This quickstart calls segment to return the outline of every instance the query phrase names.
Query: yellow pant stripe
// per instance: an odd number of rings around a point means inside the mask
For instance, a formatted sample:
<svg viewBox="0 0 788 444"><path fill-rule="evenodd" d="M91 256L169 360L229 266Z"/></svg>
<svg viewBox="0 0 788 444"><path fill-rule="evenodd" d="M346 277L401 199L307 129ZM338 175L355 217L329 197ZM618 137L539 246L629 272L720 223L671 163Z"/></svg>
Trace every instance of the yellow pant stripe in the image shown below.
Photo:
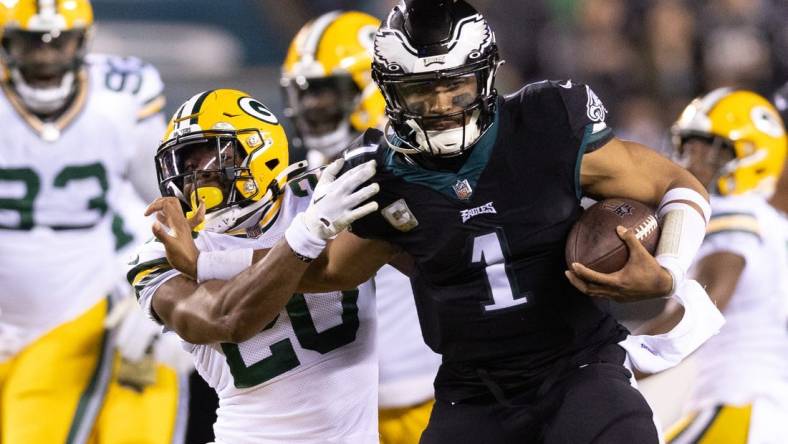
<svg viewBox="0 0 788 444"><path fill-rule="evenodd" d="M683 417L677 422L670 427L665 433L665 438L667 442L671 442L687 429L693 422L697 418L697 413L693 413Z"/></svg>
<svg viewBox="0 0 788 444"><path fill-rule="evenodd" d="M418 443L421 435L428 424L434 402L432 399L421 404L403 408L399 408L383 409L379 410L379 422L380 444L414 444Z"/></svg>
<svg viewBox="0 0 788 444"><path fill-rule="evenodd" d="M743 406L720 405L706 410L694 413L682 419L666 432L666 441L670 444L746 444L749 430L750 419L752 410L751 405Z"/></svg>
<svg viewBox="0 0 788 444"><path fill-rule="evenodd" d="M705 432L698 441L699 444L746 444L748 435L751 413L751 405L745 406L724 406L718 414L716 419Z"/></svg>

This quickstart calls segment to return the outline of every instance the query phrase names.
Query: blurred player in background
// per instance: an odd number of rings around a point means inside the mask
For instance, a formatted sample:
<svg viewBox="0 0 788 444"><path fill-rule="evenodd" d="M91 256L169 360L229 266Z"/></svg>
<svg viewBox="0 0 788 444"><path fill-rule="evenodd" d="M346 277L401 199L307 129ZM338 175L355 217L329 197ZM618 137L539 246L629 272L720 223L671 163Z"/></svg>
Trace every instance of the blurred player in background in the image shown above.
<svg viewBox="0 0 788 444"><path fill-rule="evenodd" d="M282 69L282 86L287 104L286 115L291 118L296 132L297 146L306 149L310 168L316 168L337 158L352 141L369 127L383 127L385 102L371 76L372 42L380 23L378 19L363 13L334 11L318 17L304 25L292 42ZM378 324L377 331L380 379L379 395L381 443L386 444L416 444L428 421L433 401L433 382L441 358L428 348L422 338L409 278L387 264L377 272L374 278L377 302Z"/></svg>
<svg viewBox="0 0 788 444"><path fill-rule="evenodd" d="M197 370L217 392L220 400L214 429L217 443L233 444L298 443L377 443L377 357L375 353L375 304L372 283L324 294L298 294L294 289L309 262L318 255L327 242L353 220L377 209L374 203L355 208L378 190L375 185L353 191L374 174L374 164L367 164L332 183L343 163L337 161L325 169L319 182L314 174L303 175L307 163L288 164L288 141L277 119L263 104L239 90L218 89L197 94L180 107L172 119L156 157L162 195L147 210L159 214L153 230L157 240L145 244L128 274L144 310L154 319L178 333L193 355ZM177 253L183 245L197 264L188 274L178 272L171 266L181 262ZM195 239L182 211L187 210L192 218L206 214ZM263 261L245 271L252 263L254 248L268 250Z"/></svg>
<svg viewBox="0 0 788 444"><path fill-rule="evenodd" d="M775 443L784 441L784 422L788 414L788 335L786 331L786 314L788 281L785 241L780 230L780 216L768 203L783 167L786 154L786 137L783 123L774 107L764 98L754 93L740 90L719 89L691 102L674 126L674 145L678 158L708 189L711 195L712 215L705 238L691 271L726 317L726 326L697 351L698 371L687 408L690 414L672 427L666 435L669 443ZM665 318L677 316L676 306L669 304Z"/></svg>
<svg viewBox="0 0 788 444"><path fill-rule="evenodd" d="M152 354L159 335L133 306L122 302L125 290L117 285L123 274L117 257L134 244L137 232L149 233L142 215L144 205L137 192L150 194L155 188L155 175L149 165L150 147L160 136L164 123L161 111L164 104L163 85L155 68L136 59L86 54L93 21L92 5L86 0L22 0L0 4L2 32L2 96L0 100L0 118L4 124L0 137L0 299L0 443L120 442L166 443L180 438L176 423L181 413L176 371L155 363ZM122 308L108 316L113 307Z"/></svg>
<svg viewBox="0 0 788 444"><path fill-rule="evenodd" d="M788 163L786 163L774 194L769 202L776 208L782 212L785 218L788 213ZM788 82L774 94L774 103L781 116L784 124L788 125Z"/></svg>

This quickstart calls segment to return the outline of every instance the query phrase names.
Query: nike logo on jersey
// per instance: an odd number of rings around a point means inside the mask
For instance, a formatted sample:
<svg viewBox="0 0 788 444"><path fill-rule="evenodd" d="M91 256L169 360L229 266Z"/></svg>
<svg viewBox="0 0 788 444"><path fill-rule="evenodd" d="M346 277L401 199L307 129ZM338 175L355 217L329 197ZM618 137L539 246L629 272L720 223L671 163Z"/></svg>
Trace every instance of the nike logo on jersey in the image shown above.
<svg viewBox="0 0 788 444"><path fill-rule="evenodd" d="M461 210L460 214L463 223L466 223L470 219L481 214L497 214L496 210L493 206L493 202L489 202L481 206L474 208L465 210Z"/></svg>
<svg viewBox="0 0 788 444"><path fill-rule="evenodd" d="M566 89L570 89L572 88L572 84L571 80L567 80L565 84L563 84L559 83L559 86Z"/></svg>

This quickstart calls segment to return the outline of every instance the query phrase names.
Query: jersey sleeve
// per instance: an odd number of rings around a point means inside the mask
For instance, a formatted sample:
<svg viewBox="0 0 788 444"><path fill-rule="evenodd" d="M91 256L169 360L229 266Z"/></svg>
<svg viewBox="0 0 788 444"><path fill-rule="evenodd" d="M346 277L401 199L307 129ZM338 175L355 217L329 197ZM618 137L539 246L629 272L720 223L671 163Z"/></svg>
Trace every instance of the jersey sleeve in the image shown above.
<svg viewBox="0 0 788 444"><path fill-rule="evenodd" d="M583 151L589 153L604 145L614 137L613 131L607 124L608 111L603 103L590 86L580 83L576 83L571 80L553 82L561 98L569 127L569 129Z"/></svg>
<svg viewBox="0 0 788 444"><path fill-rule="evenodd" d="M696 257L696 261L711 254L721 252L729 252L740 256L747 260L750 255L756 254L761 250L763 241L759 221L753 213L741 212L722 211L717 213L713 213L707 228L706 236Z"/></svg>
<svg viewBox="0 0 788 444"><path fill-rule="evenodd" d="M126 279L133 289L135 295L140 306L149 318L160 324L163 324L152 308L152 298L158 288L167 281L179 275L178 271L172 268L167 260L164 245L154 239L148 242L141 247L136 258L128 264Z"/></svg>
<svg viewBox="0 0 788 444"><path fill-rule="evenodd" d="M166 130L166 119L163 112L166 101L164 93L164 84L157 69L153 65L137 60L139 64L140 86L135 96L137 106L135 118L136 124L133 136L135 145L134 153L130 159L128 178L143 199L149 202L159 196L159 192L154 160L154 156Z"/></svg>
<svg viewBox="0 0 788 444"><path fill-rule="evenodd" d="M164 84L158 71L153 65L135 57L124 57L102 54L92 54L87 57L94 83L110 94L121 96L124 104L121 110L107 110L126 113L131 126L125 136L129 142L127 150L124 154L127 162L125 175L145 202L149 202L159 196L153 157L166 129L166 122L163 112L166 101L164 93Z"/></svg>

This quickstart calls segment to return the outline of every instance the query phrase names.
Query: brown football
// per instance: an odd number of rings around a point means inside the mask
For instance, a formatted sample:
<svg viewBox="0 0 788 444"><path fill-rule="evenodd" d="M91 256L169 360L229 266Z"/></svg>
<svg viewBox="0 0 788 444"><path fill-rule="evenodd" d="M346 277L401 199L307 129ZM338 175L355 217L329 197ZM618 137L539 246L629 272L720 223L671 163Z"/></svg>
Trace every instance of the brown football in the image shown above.
<svg viewBox="0 0 788 444"><path fill-rule="evenodd" d="M645 204L630 199L614 198L598 202L588 208L571 229L566 242L565 255L567 264L578 262L598 272L611 273L620 270L626 264L629 254L626 245L615 232L618 224L630 230L635 230L635 235L651 254L655 252L660 233L656 216L652 208Z"/></svg>

